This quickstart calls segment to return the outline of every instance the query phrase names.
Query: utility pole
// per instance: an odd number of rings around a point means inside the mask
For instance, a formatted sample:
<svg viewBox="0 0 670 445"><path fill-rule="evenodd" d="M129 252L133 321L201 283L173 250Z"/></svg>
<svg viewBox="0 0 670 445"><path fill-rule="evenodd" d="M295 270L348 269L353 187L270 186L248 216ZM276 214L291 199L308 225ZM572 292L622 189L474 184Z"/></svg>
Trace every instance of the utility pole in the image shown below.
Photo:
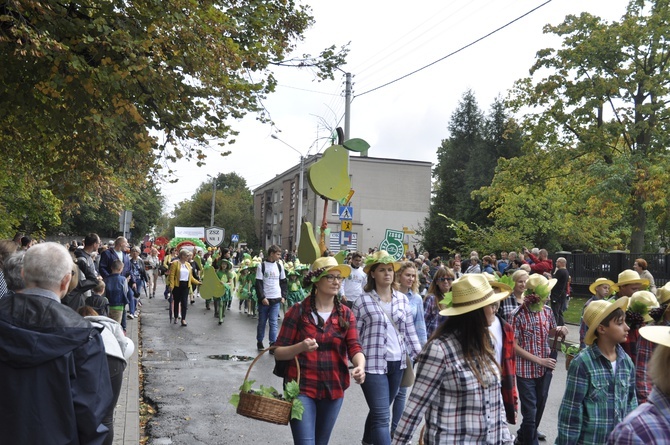
<svg viewBox="0 0 670 445"><path fill-rule="evenodd" d="M344 128L345 140L350 139L350 126L352 91L352 76L350 72L345 73L346 77L345 90L345 107Z"/></svg>
<svg viewBox="0 0 670 445"><path fill-rule="evenodd" d="M211 212L210 227L214 227L215 204L216 190L216 179L217 178L209 176L212 178L212 195L211 208Z"/></svg>

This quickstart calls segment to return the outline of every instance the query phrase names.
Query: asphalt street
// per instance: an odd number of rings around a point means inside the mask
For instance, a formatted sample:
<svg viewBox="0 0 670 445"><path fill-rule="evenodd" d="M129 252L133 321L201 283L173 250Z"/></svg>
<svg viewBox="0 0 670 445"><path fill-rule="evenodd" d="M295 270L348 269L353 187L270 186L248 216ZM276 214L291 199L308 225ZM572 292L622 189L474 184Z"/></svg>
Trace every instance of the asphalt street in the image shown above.
<svg viewBox="0 0 670 445"><path fill-rule="evenodd" d="M196 299L195 305L189 305L186 327L169 323L167 305L162 295L163 283L159 282L160 291L155 299L143 299L141 319L142 354L140 360L144 375L144 397L156 410L155 416L148 422L145 434L149 437L148 444L160 445L173 444L292 444L290 426L278 425L247 418L236 414L235 409L228 401L231 395L238 392L251 362L235 360L235 357L256 357L256 331L257 321L238 310L238 301L234 300L223 324L219 326L212 311L206 311L204 300ZM334 445L360 444L365 420L368 409L360 386L353 383L346 392L344 402L330 441ZM547 444L553 444L556 434L558 410L565 386L566 374L563 355L559 353L558 366L554 373L549 398L540 430L547 434ZM281 390L281 379L273 375L274 358L266 352L251 369L250 378L256 380L254 387L271 386ZM511 425L511 434L516 434L517 426ZM418 442L418 430L414 442ZM265 346L268 333L266 328Z"/></svg>

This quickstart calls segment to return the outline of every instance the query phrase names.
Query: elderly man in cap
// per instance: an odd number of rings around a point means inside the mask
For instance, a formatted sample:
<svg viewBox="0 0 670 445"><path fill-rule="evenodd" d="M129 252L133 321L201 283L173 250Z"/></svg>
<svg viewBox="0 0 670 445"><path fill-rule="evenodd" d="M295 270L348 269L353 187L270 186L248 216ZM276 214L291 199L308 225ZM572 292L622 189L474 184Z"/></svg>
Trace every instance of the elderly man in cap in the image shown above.
<svg viewBox="0 0 670 445"><path fill-rule="evenodd" d="M48 242L33 246L25 253L23 271L25 290L0 299L0 364L0 392L4 401L0 404L0 429L3 441L19 444L102 444L108 432L102 421L112 402L112 390L103 341L97 329L89 322L61 302L68 289L72 276L73 262L67 250L61 244Z"/></svg>

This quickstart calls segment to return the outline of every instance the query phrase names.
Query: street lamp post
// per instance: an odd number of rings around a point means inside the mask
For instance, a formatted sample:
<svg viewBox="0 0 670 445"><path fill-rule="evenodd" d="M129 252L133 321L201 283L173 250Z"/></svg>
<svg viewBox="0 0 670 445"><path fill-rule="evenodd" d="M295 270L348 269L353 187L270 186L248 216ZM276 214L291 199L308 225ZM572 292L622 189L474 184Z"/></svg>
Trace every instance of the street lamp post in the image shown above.
<svg viewBox="0 0 670 445"><path fill-rule="evenodd" d="M274 134L272 134L271 137L281 142L287 146L292 149L300 155L300 160L298 200L298 202L296 232L295 241L296 239L295 245L299 247L300 241L300 227L302 222L303 196L304 162L305 158L300 151L296 149L289 144L282 140Z"/></svg>
<svg viewBox="0 0 670 445"><path fill-rule="evenodd" d="M208 174L207 176L209 176L212 180L212 193L211 210L210 227L214 227L215 204L216 188L216 178Z"/></svg>

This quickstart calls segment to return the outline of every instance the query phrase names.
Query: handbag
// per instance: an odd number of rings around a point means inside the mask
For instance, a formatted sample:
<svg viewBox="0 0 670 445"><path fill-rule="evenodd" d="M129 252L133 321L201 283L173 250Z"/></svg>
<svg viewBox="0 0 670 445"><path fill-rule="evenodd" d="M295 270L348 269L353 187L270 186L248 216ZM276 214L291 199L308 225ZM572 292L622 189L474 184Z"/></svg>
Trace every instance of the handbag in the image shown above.
<svg viewBox="0 0 670 445"><path fill-rule="evenodd" d="M415 375L411 358L408 352L406 355L405 363L406 361L406 367L404 370L400 385L400 387L408 387L412 386L415 380ZM397 326L393 319L386 314L381 306L377 300L373 297L372 299L376 302L380 309L387 319L389 319L393 325L400 339L401 335Z"/></svg>

